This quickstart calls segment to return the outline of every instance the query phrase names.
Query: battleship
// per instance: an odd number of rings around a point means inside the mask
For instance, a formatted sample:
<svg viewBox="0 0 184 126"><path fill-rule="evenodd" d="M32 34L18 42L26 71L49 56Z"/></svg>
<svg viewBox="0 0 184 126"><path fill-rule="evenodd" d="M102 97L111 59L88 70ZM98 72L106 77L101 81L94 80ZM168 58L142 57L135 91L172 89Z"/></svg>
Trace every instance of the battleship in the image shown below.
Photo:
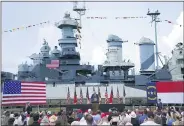
<svg viewBox="0 0 184 126"><path fill-rule="evenodd" d="M93 92L93 88L97 91L99 87L102 95L102 101L104 103L106 86L109 94L112 88L116 97L117 88L118 88L120 97L123 97L123 91L125 88L126 96L126 102L133 100L140 102L146 101L146 84L151 81L169 81L184 80L184 58L183 56L184 52L184 46L180 41L172 52L172 57L169 59L165 57L165 61L162 67L155 66L155 60L158 60L158 55L154 55L159 52L155 52L156 43L150 39L143 36L138 43L135 43L135 46L139 46L140 52L140 69L139 74L135 74L135 64L129 60L122 56L123 51L123 44L127 42L122 40L121 38L116 35L112 34L108 36L106 42L108 46L105 62L101 65L98 65L97 69L92 65L90 63L86 64L80 64L81 59L80 52L77 52L76 48L79 46L78 43L80 40L80 34L82 27L81 22L81 18L77 20L71 17L70 13L66 12L62 20L55 24L57 28L61 29L62 35L61 39L58 40L58 45L51 49L48 42L44 38L42 47L40 49L40 54L33 53L29 58L33 61L32 65L25 63L18 65L18 72L16 76L17 80L21 81L32 82L45 82L47 85L46 89L47 99L47 103L53 102L57 103L57 100L63 99L62 104L66 103L65 101L67 97L67 92L68 86L72 94L76 87L77 96L80 96L80 90L81 88L84 96L86 95L86 91L88 86L90 96ZM1 72L2 81L6 79L15 79L15 75L5 72ZM74 11L77 11L80 15L84 15L85 8L82 9L74 8ZM73 96L71 93L71 99ZM105 43L105 37L104 40ZM84 100L85 103L85 97Z"/></svg>

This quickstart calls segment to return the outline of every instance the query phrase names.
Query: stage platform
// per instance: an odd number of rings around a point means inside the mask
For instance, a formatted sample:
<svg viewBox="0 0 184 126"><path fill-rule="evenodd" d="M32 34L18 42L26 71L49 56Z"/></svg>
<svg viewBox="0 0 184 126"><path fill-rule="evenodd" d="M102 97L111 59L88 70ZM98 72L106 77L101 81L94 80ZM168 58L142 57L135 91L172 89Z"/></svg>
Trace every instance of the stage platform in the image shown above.
<svg viewBox="0 0 184 126"><path fill-rule="evenodd" d="M99 110L101 110L103 112L108 112L109 109L114 107L118 109L119 111L123 111L125 109L125 105L123 104L99 104ZM66 110L77 109L82 109L80 110L85 111L89 109L92 109L92 104L78 104L74 105L61 105L61 107L66 107Z"/></svg>

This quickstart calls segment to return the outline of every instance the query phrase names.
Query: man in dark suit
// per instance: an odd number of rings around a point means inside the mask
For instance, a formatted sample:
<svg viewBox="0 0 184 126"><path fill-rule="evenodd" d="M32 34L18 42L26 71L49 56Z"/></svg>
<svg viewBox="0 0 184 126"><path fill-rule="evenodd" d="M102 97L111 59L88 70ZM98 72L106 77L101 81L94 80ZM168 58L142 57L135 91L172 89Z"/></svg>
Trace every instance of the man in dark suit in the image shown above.
<svg viewBox="0 0 184 126"><path fill-rule="evenodd" d="M26 105L23 110L25 113L26 111L28 115L29 114L32 112L32 108L29 102L27 102Z"/></svg>
<svg viewBox="0 0 184 126"><path fill-rule="evenodd" d="M99 103L99 98L98 94L96 94L95 90L91 97L91 103Z"/></svg>
<svg viewBox="0 0 184 126"><path fill-rule="evenodd" d="M158 111L161 111L163 107L163 105L161 101L161 99L158 99L157 105L158 109Z"/></svg>

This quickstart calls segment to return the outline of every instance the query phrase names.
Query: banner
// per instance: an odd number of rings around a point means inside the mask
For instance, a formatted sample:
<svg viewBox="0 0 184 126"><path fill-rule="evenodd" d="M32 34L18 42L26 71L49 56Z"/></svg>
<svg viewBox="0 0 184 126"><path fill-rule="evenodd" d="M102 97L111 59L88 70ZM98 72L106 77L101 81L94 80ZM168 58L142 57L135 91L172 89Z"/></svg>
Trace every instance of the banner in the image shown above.
<svg viewBox="0 0 184 126"><path fill-rule="evenodd" d="M147 83L147 103L152 103L156 104L157 102L157 95L156 82L151 82Z"/></svg>

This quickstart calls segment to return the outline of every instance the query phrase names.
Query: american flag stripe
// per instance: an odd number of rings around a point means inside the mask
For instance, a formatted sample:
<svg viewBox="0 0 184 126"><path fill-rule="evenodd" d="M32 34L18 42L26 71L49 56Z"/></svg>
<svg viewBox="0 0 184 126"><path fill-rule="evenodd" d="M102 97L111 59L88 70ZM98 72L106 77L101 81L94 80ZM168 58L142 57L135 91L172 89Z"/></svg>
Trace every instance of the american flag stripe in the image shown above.
<svg viewBox="0 0 184 126"><path fill-rule="evenodd" d="M44 96L44 98L46 94L45 93L43 94L35 94L37 93L32 94L28 93L29 94L25 93L23 94L14 94L13 97L15 97L19 96L23 97L36 96ZM3 97L12 97L12 94L3 94Z"/></svg>
<svg viewBox="0 0 184 126"><path fill-rule="evenodd" d="M26 101L15 101L11 102L13 101L9 102L5 102L1 104L4 105L25 105L25 103L30 102L32 106L33 105L45 105L46 103L45 99L44 101L32 101L26 100L28 101L24 100Z"/></svg>
<svg viewBox="0 0 184 126"><path fill-rule="evenodd" d="M22 100L29 100L27 99L32 100L37 99L35 100L40 99L42 100L47 98L43 97L42 98L40 97L33 97L25 98L27 97L22 97L18 98L17 97L13 98L2 98L2 100L7 100L5 101L12 100L17 100L15 99Z"/></svg>
<svg viewBox="0 0 184 126"><path fill-rule="evenodd" d="M43 88L47 87L46 86L42 85L34 85L34 87ZM32 84L23 84L24 87L28 87L32 86Z"/></svg>
<svg viewBox="0 0 184 126"><path fill-rule="evenodd" d="M46 87L46 85L40 84L34 84L28 83L24 83L21 85L27 87L25 86L29 86L29 87L34 85L34 87Z"/></svg>
<svg viewBox="0 0 184 126"><path fill-rule="evenodd" d="M27 96L14 96L15 99L15 97L18 98L27 98ZM38 98L36 97L45 98L45 96L40 96L36 95L31 97ZM3 98L11 98L13 96L3 96Z"/></svg>
<svg viewBox="0 0 184 126"><path fill-rule="evenodd" d="M46 93L46 91L38 90L32 90L26 89L22 89L22 91L20 92L25 93L29 92L32 93Z"/></svg>
<svg viewBox="0 0 184 126"><path fill-rule="evenodd" d="M38 87L33 87L31 88L37 90L41 91L45 91L45 88L40 87L42 88ZM22 90L29 90L29 87L21 87Z"/></svg>
<svg viewBox="0 0 184 126"><path fill-rule="evenodd" d="M20 94L13 95L14 96L23 96L21 95L25 96L29 96L40 95L45 96L46 94L46 92L23 92ZM3 94L3 96L13 96L11 95L13 94Z"/></svg>
<svg viewBox="0 0 184 126"><path fill-rule="evenodd" d="M46 99L47 98L43 99L39 98L40 99L29 99L31 98L27 99L26 100L30 102L33 101L45 101ZM25 99L16 99L17 98L13 99L7 100L9 99L7 99L3 101L10 102L11 102L15 100L18 101L23 101L24 103Z"/></svg>
<svg viewBox="0 0 184 126"><path fill-rule="evenodd" d="M28 82L22 81L21 84L23 85L27 84L38 85L44 85L42 86L46 85L45 82Z"/></svg>
<svg viewBox="0 0 184 126"><path fill-rule="evenodd" d="M26 103L27 102L31 102L29 103L37 105L42 104L46 104L46 84L42 82L29 82L11 81L5 81L4 86L4 88L2 100L2 105L21 105Z"/></svg>

